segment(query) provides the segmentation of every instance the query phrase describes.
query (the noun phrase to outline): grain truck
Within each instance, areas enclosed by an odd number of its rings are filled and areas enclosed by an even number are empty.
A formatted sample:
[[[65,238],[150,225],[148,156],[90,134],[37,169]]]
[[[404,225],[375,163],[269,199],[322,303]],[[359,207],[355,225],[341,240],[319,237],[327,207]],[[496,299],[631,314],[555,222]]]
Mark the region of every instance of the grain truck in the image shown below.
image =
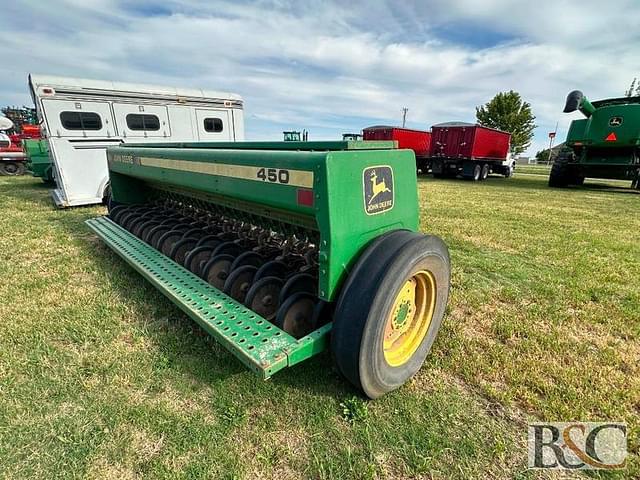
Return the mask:
[[[422,173],[427,173],[430,168],[430,162],[429,155],[431,140],[431,133],[427,131],[384,125],[377,125],[363,129],[363,139],[366,141],[396,141],[398,149],[410,149],[414,151],[416,162],[416,169]]]
[[[431,130],[430,162],[434,177],[455,177],[460,175],[465,179],[477,181],[486,179],[491,172],[508,177],[512,176],[515,166],[515,162],[509,154],[511,137],[509,133],[475,124],[460,122],[449,122],[434,125]]]

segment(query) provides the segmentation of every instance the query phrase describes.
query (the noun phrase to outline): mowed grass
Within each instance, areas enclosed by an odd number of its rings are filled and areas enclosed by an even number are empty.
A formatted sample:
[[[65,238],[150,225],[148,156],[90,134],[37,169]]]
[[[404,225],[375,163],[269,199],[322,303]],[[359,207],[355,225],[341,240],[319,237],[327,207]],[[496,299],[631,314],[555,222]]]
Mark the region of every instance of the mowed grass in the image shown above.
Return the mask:
[[[540,165],[534,164],[529,164],[525,165],[517,164],[515,170],[516,174],[537,174],[544,175],[548,176],[552,166],[541,164]]]
[[[632,429],[632,456],[623,477],[638,476],[638,419],[640,415],[640,296],[639,195],[608,187],[548,190],[545,177],[525,176],[509,179],[492,178],[480,184],[427,178],[419,180],[422,230],[443,236],[451,251],[454,281],[448,314],[426,365],[406,387],[375,402],[366,402],[333,370],[329,353],[279,373],[268,382],[260,381],[92,235],[82,221],[105,211],[100,207],[55,211],[40,181],[28,177],[0,179],[0,478],[534,478],[555,476],[548,472],[526,471],[526,420],[625,420]]]

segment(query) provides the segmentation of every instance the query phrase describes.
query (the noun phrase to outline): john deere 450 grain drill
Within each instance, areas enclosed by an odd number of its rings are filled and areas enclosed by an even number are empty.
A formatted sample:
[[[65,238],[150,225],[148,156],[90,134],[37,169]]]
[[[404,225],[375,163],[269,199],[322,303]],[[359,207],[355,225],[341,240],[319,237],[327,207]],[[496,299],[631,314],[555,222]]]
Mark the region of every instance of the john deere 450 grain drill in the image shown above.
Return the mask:
[[[112,193],[108,217],[95,218],[87,222],[102,240],[250,368],[265,379],[330,347],[340,372],[372,399],[400,386],[421,367],[439,329],[448,298],[450,276],[448,249],[439,238],[417,233],[419,219],[414,152],[394,149],[392,142],[302,142],[246,143],[147,144],[112,147],[107,151]]]
[[[567,137],[565,147],[560,153],[554,163],[549,178],[549,185],[553,187],[565,187],[571,185],[580,185],[584,183],[585,177],[630,180],[632,188],[640,189],[640,96],[609,99],[591,102],[579,91],[573,91],[568,95],[564,112],[568,113],[578,110],[587,118],[572,121]]]

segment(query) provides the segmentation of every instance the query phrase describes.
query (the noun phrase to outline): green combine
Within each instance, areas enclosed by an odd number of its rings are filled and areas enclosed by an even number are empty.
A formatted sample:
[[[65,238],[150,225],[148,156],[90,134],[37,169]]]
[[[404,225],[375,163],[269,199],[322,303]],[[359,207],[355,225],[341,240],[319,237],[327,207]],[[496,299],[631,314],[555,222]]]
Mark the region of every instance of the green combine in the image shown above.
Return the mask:
[[[401,386],[421,367],[436,336],[446,308],[450,282],[449,251],[438,237],[418,233],[419,217],[414,152],[394,149],[392,142],[335,142],[314,142],[151,144],[118,146],[107,149],[112,194],[108,216],[91,219],[86,223],[104,242],[252,370],[265,379],[329,348],[340,372],[372,399]]]
[[[550,187],[566,187],[570,185],[582,185],[586,177],[631,180],[631,188],[640,189],[640,96],[609,99],[591,102],[579,91],[573,91],[568,96],[564,110],[565,114],[578,110],[587,118],[571,122],[564,148],[557,157],[550,172],[549,183]]]

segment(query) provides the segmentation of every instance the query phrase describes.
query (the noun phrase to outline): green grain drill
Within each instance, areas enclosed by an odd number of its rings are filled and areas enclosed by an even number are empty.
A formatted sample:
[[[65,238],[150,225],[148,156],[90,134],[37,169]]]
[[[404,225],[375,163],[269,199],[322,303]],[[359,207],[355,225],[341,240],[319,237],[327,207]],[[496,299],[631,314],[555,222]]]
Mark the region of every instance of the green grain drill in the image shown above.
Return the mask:
[[[149,144],[120,146],[107,149],[112,194],[108,216],[88,220],[88,225],[110,247],[246,365],[265,379],[330,347],[340,372],[373,399],[400,386],[421,367],[435,338],[446,307],[450,281],[450,266],[447,248],[439,238],[418,233],[418,203],[414,152],[394,149],[390,142],[293,142],[244,143]]]
[[[549,178],[549,185],[553,187],[565,187],[571,185],[580,185],[584,183],[585,177],[630,180],[632,188],[640,189],[640,96],[609,99],[591,102],[579,91],[573,91],[568,95],[564,112],[569,113],[578,110],[587,118],[572,121],[567,137],[565,147],[560,153],[554,163]]]

